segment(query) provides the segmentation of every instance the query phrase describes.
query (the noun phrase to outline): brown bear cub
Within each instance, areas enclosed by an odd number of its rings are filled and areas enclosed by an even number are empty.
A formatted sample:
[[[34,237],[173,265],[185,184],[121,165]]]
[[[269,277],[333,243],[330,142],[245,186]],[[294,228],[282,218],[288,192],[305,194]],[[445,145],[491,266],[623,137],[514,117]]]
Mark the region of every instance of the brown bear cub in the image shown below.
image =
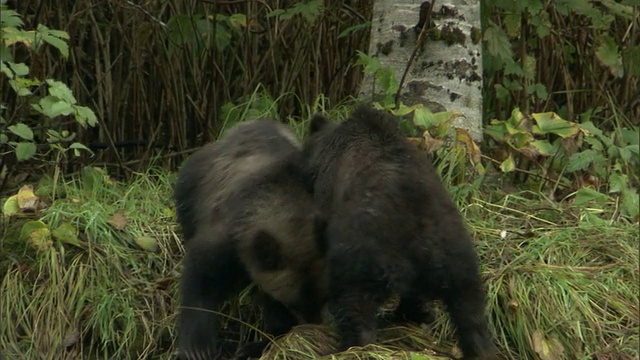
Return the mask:
[[[264,316],[264,331],[274,336],[285,333],[301,319],[306,322],[316,323],[321,321],[322,309],[326,302],[323,277],[325,268],[323,235],[325,224],[315,207],[311,193],[305,188],[300,167],[300,146],[290,128],[274,121],[261,120],[243,123],[227,132],[221,140],[207,145],[191,156],[179,174],[175,192],[177,218],[185,238],[186,253],[180,287],[181,307],[178,323],[178,358],[183,359],[216,359],[221,357],[221,350],[226,343],[219,338],[219,317],[216,313],[224,302],[251,283],[257,284]],[[259,357],[268,341],[261,341],[248,344],[238,351],[235,358]]]
[[[428,321],[432,316],[424,307],[430,300],[441,299],[445,304],[457,331],[460,346],[466,359],[493,359],[496,355],[485,314],[485,297],[477,256],[461,215],[443,186],[427,155],[408,142],[399,130],[393,115],[362,105],[345,122],[331,125],[324,117],[316,115],[311,121],[310,134],[304,145],[302,163],[317,204],[329,223],[326,229],[329,309],[335,320],[340,341],[340,350],[372,343],[376,340],[376,311],[392,294],[399,294],[401,299],[395,317],[416,322]]]

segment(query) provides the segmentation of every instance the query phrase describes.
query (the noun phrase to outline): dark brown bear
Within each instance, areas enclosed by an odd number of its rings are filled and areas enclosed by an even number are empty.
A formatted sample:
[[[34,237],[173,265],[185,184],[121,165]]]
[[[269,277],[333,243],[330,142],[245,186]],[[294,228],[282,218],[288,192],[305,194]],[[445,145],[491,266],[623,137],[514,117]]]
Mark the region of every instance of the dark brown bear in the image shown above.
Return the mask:
[[[485,315],[485,296],[477,256],[461,215],[447,193],[427,156],[403,137],[392,115],[362,105],[343,124],[331,124],[323,116],[315,116],[310,123],[310,135],[304,145],[303,162],[318,205],[327,219],[327,253],[329,309],[335,319],[340,340],[340,350],[372,343],[376,340],[376,311],[392,294],[400,294],[401,299],[394,317],[422,323],[431,317],[424,304],[439,298],[446,306],[457,331],[460,346],[466,359],[494,359],[495,351]]]
[[[322,309],[326,302],[323,277],[325,269],[323,235],[325,225],[314,205],[312,196],[304,184],[299,166],[300,152],[295,137],[289,128],[273,121],[262,120],[244,123],[229,131],[222,140],[204,147],[191,157],[180,172],[175,193],[178,220],[185,236],[186,252],[180,288],[181,306],[178,329],[180,359],[218,359],[224,340],[218,338],[219,315],[215,313],[225,301],[251,283],[258,284],[265,322],[264,331],[272,335],[284,334],[301,319],[306,322],[316,323],[321,321]],[[262,341],[248,344],[237,353],[236,358],[259,357],[268,342]]]

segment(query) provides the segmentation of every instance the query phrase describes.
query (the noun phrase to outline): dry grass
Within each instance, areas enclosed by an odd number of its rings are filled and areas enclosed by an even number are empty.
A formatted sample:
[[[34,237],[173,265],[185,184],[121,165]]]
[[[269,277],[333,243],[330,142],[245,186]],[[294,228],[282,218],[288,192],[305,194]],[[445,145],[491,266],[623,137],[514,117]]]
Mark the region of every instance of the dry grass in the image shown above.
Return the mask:
[[[138,175],[131,184],[112,183],[102,172],[93,170],[71,181],[59,183],[57,192],[65,196],[55,200],[43,215],[43,221],[53,228],[63,221],[73,223],[80,231],[81,247],[58,243],[43,252],[24,244],[9,250],[9,238],[3,240],[3,256],[14,258],[0,286],[1,322],[0,348],[9,359],[75,359],[79,357],[133,359],[169,359],[174,349],[177,290],[182,248],[175,230],[170,192],[174,175],[154,170]],[[535,193],[525,192],[502,196],[493,191],[492,198],[473,199],[463,208],[481,256],[488,289],[488,307],[497,342],[505,359],[542,359],[535,350],[546,344],[558,359],[595,358],[635,359],[638,355],[638,295],[640,291],[638,269],[638,227],[621,223],[594,226],[573,216],[577,209],[549,202]],[[441,312],[435,324],[425,329],[413,326],[384,329],[379,333],[379,344],[329,357],[344,359],[443,359],[457,351],[452,346],[455,340],[446,313]],[[312,359],[336,346],[332,327],[302,326],[273,344],[262,359]],[[246,340],[255,335],[247,326],[238,326],[233,317],[255,324],[258,318],[251,308],[250,292],[246,292],[223,311],[230,316],[230,330]],[[132,241],[140,234],[157,239],[158,251],[144,251]],[[109,225],[110,217],[120,210],[128,222],[122,232]],[[52,184],[42,181],[39,194],[45,196],[52,188]],[[504,229],[506,238],[499,236]]]

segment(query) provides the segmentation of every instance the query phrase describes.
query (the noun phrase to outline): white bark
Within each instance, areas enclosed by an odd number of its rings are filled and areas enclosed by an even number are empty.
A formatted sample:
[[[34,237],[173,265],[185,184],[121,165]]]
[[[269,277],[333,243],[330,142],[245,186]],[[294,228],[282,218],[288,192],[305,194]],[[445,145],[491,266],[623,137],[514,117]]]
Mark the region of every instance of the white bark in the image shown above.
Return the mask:
[[[443,35],[441,39],[436,41],[426,38],[423,52],[419,51],[413,62],[402,89],[402,100],[407,106],[421,101],[434,112],[446,110],[454,110],[463,113],[465,117],[456,119],[454,126],[466,129],[475,141],[482,141],[482,69],[481,42],[473,43],[471,33],[473,27],[479,35],[480,27],[480,0],[450,0],[443,2],[436,0],[433,9],[432,19]],[[409,0],[376,0],[371,30],[370,56],[378,56],[382,64],[395,69],[397,80],[400,81],[415,46],[417,36],[412,28],[418,23],[421,2]],[[462,43],[447,44],[444,27],[461,30],[465,37]],[[372,77],[368,76],[363,82],[360,93],[362,97],[370,97],[372,92]],[[442,16],[439,12],[444,5],[455,13]],[[402,34],[406,35],[407,39],[401,40]],[[393,48],[388,52],[390,41]]]

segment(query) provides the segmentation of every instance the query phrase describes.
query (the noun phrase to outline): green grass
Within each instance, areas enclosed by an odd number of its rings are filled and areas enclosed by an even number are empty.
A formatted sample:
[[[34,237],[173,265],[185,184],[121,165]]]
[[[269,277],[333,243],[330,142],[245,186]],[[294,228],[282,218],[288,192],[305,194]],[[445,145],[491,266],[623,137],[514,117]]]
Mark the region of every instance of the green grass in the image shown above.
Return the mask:
[[[4,222],[10,229],[0,244],[0,257],[8,259],[0,288],[0,345],[6,359],[116,358],[121,359],[170,359],[174,350],[175,324],[178,303],[177,290],[183,250],[175,224],[171,190],[176,175],[155,169],[138,175],[128,184],[112,181],[104,171],[89,168],[77,177],[56,183],[44,178],[37,187],[37,194],[51,205],[37,216],[52,229],[66,222],[76,228],[79,242],[75,246],[53,237],[53,246],[40,251],[18,238],[20,226],[27,218],[12,218]],[[543,359],[540,352],[547,348],[549,359],[637,359],[639,355],[639,236],[638,225],[613,216],[616,207],[608,206],[597,212],[567,203],[557,203],[536,192],[526,191],[504,194],[496,189],[450,187],[464,214],[480,255],[488,293],[488,308],[497,343],[506,359]],[[412,326],[380,330],[379,344],[352,350],[331,358],[350,359],[446,359],[448,354],[455,354],[453,332],[445,312],[441,312],[435,324],[424,328]],[[335,345],[335,335],[329,326],[303,326],[276,341],[263,359],[311,359]],[[256,322],[246,292],[223,311],[245,321]],[[146,250],[135,243],[138,237],[152,238],[156,249]],[[247,329],[240,328],[244,340],[252,335]],[[118,212],[124,216],[114,222],[113,217]]]

